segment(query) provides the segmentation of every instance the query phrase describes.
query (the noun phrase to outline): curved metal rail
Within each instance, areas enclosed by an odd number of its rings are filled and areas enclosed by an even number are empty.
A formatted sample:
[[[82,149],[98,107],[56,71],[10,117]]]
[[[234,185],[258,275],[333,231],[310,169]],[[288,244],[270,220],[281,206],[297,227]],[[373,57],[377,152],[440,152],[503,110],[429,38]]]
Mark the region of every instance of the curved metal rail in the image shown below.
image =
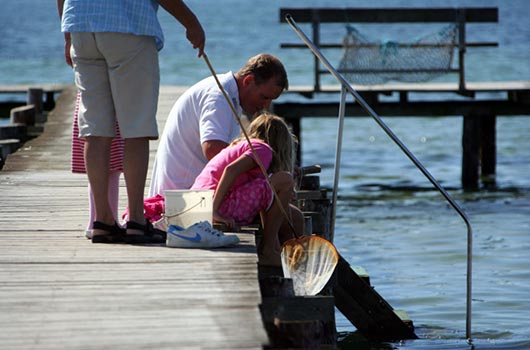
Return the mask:
[[[381,119],[377,114],[351,86],[345,79],[329,62],[315,45],[297,25],[292,16],[288,14],[285,18],[289,24],[308,47],[334,77],[338,80],[341,85],[341,100],[339,110],[339,128],[334,179],[332,217],[331,229],[334,230],[337,192],[340,163],[340,155],[342,144],[342,129],[345,107],[345,90],[351,93],[355,100],[378,124],[434,186],[461,217],[465,223],[467,228],[467,267],[466,290],[466,337],[468,342],[471,342],[471,312],[472,290],[472,229],[470,221],[466,214],[447,192],[393,132]]]

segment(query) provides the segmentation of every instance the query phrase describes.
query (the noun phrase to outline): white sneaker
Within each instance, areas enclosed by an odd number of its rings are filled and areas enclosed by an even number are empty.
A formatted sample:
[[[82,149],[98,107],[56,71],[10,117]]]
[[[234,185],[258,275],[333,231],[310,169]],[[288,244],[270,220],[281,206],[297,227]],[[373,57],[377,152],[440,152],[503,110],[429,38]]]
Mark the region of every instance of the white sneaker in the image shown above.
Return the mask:
[[[169,225],[167,236],[166,244],[168,247],[191,248],[215,248],[238,244],[239,240],[239,237],[235,235],[226,235],[221,231],[214,229],[208,221],[203,221],[193,224],[186,229],[177,225]]]

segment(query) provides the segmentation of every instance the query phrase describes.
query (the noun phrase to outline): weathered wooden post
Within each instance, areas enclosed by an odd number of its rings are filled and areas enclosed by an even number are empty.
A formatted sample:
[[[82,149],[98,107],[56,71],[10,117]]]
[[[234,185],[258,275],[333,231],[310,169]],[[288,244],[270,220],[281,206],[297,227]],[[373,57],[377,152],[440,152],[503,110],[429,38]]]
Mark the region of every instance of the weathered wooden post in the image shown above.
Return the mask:
[[[494,188],[496,185],[496,115],[484,115],[481,120],[481,132],[482,136],[481,143],[481,181],[484,187],[489,188]]]
[[[464,190],[477,190],[479,187],[479,177],[486,188],[495,186],[496,160],[496,131],[495,127],[496,123],[496,116],[489,114],[470,113],[464,116],[463,121],[462,147],[463,151],[462,156],[462,171],[461,180]]]
[[[34,105],[19,106],[21,107],[12,108],[10,112],[10,124],[20,124],[24,125],[31,126],[35,125],[36,119],[36,109]]]
[[[475,114],[471,113],[464,116],[463,121],[462,148],[462,164],[461,181],[462,185],[465,190],[475,190],[479,188],[478,184],[479,176],[479,168],[480,160],[479,162],[480,139],[480,117]]]
[[[297,206],[301,209],[305,216],[311,217],[311,225],[312,233],[324,238],[330,240],[331,226],[331,200],[327,196],[327,190],[320,188],[320,179],[318,175],[313,175],[311,176],[305,175],[302,179],[300,190],[297,193]],[[310,169],[308,173],[320,172],[320,166],[316,166],[312,167],[305,167]]]
[[[262,303],[260,307],[265,328],[269,336],[271,348],[278,349],[293,349],[297,348],[309,349],[335,348],[337,339],[334,310],[334,297],[321,295],[315,296],[294,296],[292,280],[279,277],[269,277],[260,281],[262,296]]]
[[[45,122],[43,114],[43,90],[40,88],[29,88],[27,92],[27,105],[33,105],[35,108],[35,122],[40,123],[41,123]]]

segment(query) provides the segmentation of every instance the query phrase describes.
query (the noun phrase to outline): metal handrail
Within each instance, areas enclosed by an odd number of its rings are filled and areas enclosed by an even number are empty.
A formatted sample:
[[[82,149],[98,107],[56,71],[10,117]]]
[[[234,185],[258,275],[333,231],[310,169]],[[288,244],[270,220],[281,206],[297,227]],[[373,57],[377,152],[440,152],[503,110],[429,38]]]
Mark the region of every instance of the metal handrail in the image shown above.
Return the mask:
[[[340,167],[342,147],[343,135],[343,128],[345,112],[345,107],[346,95],[347,91],[345,87],[341,85],[341,101],[339,105],[339,110],[337,132],[336,154],[335,159],[335,168],[333,181],[332,204],[331,218],[330,229],[330,239],[333,243],[335,224],[336,213],[335,206],[336,201],[337,203],[339,176],[340,178]]]
[[[313,53],[336,79],[341,83],[341,100],[339,108],[339,129],[342,128],[342,119],[344,115],[345,106],[344,90],[349,91],[352,95],[357,103],[372,117],[385,132],[390,137],[442,195],[453,208],[458,213],[465,223],[467,228],[467,267],[466,290],[466,339],[471,344],[471,318],[472,284],[472,227],[469,219],[464,211],[412,153],[393,132],[381,119],[377,114],[351,86],[339,72],[333,67],[316,46],[297,25],[291,15],[287,14],[285,19],[298,35],[306,44]],[[337,152],[335,168],[334,191],[333,195],[331,228],[333,233],[335,222],[336,203],[340,155],[341,141],[337,141]],[[339,132],[340,138],[342,138],[342,132]]]

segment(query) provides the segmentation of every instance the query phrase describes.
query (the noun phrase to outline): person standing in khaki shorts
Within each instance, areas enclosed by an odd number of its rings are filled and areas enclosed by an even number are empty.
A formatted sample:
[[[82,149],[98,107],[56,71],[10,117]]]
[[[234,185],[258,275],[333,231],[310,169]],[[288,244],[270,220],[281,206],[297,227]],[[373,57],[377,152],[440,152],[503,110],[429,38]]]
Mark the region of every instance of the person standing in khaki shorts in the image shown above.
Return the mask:
[[[96,219],[93,226],[92,243],[117,243],[124,242],[133,244],[154,243],[164,243],[165,237],[144,218],[143,198],[149,159],[149,140],[158,139],[156,116],[160,80],[158,60],[158,52],[163,46],[163,34],[157,16],[159,4],[179,21],[186,29],[186,36],[194,48],[199,50],[198,57],[203,55],[205,43],[204,31],[198,19],[182,0],[57,0],[62,30],[65,34],[65,59],[74,69],[75,82],[81,94],[81,102],[79,114],[79,136],[85,139],[85,162],[89,182],[93,191],[96,210]],[[110,144],[115,135],[115,124],[117,120],[121,135],[125,139],[124,158],[124,171],[128,200],[129,220],[126,225],[126,231],[117,224],[108,201],[108,183]]]

